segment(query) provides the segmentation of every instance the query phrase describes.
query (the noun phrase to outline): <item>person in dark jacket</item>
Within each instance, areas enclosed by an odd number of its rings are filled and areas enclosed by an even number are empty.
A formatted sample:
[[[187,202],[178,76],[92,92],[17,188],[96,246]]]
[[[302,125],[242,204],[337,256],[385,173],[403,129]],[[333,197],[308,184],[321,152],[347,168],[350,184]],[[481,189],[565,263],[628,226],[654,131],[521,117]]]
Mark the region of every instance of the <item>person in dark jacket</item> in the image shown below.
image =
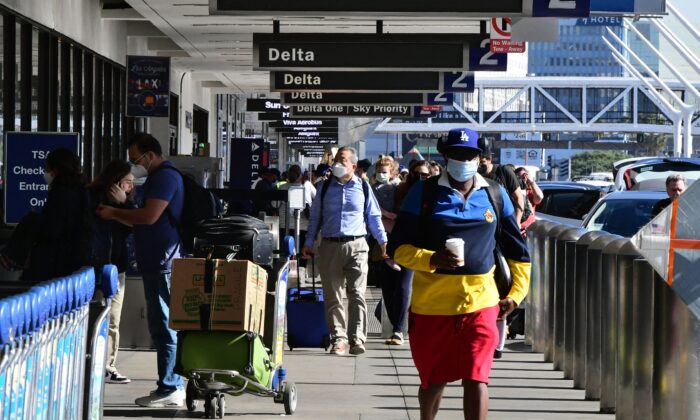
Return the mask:
[[[7,268],[23,269],[22,280],[32,282],[38,282],[70,274],[86,264],[88,259],[88,240],[85,223],[88,198],[79,158],[68,149],[56,149],[48,154],[45,165],[44,177],[49,187],[48,195],[41,214],[29,213],[21,223],[22,227],[17,229],[6,248],[2,252],[1,264]]]
[[[104,220],[94,215],[94,232],[91,250],[92,263],[97,266],[108,264],[113,264],[117,267],[119,287],[111,302],[108,335],[108,348],[106,372],[106,381],[110,383],[117,383],[122,384],[129,383],[130,379],[117,371],[115,365],[119,344],[119,327],[124,295],[126,271],[128,265],[127,238],[131,231],[131,227],[114,220]],[[125,161],[116,160],[109,163],[102,172],[88,187],[91,200],[91,215],[95,214],[98,205],[109,205],[120,208],[134,208],[134,176],[131,172],[131,166]]]

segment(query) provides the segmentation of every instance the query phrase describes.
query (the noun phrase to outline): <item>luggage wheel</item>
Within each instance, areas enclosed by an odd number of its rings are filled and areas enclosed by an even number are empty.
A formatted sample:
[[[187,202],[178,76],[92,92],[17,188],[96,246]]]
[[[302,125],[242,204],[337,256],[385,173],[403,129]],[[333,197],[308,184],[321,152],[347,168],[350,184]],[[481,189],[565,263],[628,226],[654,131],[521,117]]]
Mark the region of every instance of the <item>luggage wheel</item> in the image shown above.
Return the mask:
[[[205,418],[215,419],[213,418],[223,419],[225,415],[225,411],[226,405],[224,394],[218,393],[211,393],[206,395],[204,407],[205,411]]]
[[[293,414],[296,409],[297,403],[297,390],[294,382],[284,382],[282,386],[282,392],[283,402],[286,414],[289,415]]]

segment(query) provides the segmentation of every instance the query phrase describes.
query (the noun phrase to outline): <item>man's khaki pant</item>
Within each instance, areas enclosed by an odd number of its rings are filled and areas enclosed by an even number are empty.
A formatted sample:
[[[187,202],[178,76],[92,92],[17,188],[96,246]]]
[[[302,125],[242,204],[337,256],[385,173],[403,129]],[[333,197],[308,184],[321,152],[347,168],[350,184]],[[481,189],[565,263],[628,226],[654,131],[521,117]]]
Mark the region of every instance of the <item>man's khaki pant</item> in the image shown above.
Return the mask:
[[[116,371],[115,363],[117,356],[119,344],[119,328],[125,290],[125,273],[118,273],[118,290],[111,300],[111,305],[109,317],[107,359],[106,371],[112,373]]]
[[[341,339],[353,341],[366,341],[367,320],[367,309],[364,295],[366,290],[368,266],[367,265],[369,248],[364,237],[348,242],[335,242],[323,240],[318,248],[317,261],[323,289],[327,323],[333,339]],[[343,305],[343,297],[347,293],[348,303],[348,315],[349,319],[346,323],[345,309]]]

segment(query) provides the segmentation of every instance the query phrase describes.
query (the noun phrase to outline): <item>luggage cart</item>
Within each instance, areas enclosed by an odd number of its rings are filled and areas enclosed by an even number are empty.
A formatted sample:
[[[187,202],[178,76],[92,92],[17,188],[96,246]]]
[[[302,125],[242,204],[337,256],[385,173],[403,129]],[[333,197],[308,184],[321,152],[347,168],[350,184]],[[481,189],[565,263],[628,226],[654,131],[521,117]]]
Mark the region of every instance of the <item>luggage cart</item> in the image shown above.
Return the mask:
[[[274,310],[274,321],[271,333],[273,338],[271,349],[265,348],[259,335],[252,332],[237,333],[248,347],[249,362],[239,370],[217,369],[198,367],[183,371],[183,375],[189,379],[186,389],[186,405],[189,412],[197,409],[199,400],[204,400],[204,409],[206,418],[224,418],[226,407],[225,395],[237,396],[245,393],[263,397],[272,397],[275,403],[283,404],[287,415],[293,414],[297,405],[297,391],[295,383],[286,380],[286,370],[283,366],[283,352],[288,281],[292,260],[283,261],[279,261],[272,273],[276,274],[275,291],[275,304],[273,308],[266,307],[266,311]],[[271,373],[265,376],[268,380],[262,381],[254,380],[255,368],[261,368],[260,364]],[[294,254],[294,241],[288,236],[285,240],[285,247],[290,256]],[[251,361],[257,349],[257,354],[264,353],[261,363],[254,367]],[[183,356],[181,352],[183,344],[178,343],[178,362],[181,362]],[[230,332],[204,331],[198,333],[205,334],[209,333],[234,334]]]

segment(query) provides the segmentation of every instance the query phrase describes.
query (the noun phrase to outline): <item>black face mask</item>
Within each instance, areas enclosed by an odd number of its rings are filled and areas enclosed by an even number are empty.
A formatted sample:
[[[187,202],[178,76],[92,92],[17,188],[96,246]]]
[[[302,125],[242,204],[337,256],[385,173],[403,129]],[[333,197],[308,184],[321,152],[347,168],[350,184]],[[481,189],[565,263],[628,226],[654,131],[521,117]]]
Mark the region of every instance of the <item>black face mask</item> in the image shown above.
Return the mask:
[[[478,169],[478,173],[481,175],[485,175],[487,172],[487,166],[485,165],[479,165]]]

